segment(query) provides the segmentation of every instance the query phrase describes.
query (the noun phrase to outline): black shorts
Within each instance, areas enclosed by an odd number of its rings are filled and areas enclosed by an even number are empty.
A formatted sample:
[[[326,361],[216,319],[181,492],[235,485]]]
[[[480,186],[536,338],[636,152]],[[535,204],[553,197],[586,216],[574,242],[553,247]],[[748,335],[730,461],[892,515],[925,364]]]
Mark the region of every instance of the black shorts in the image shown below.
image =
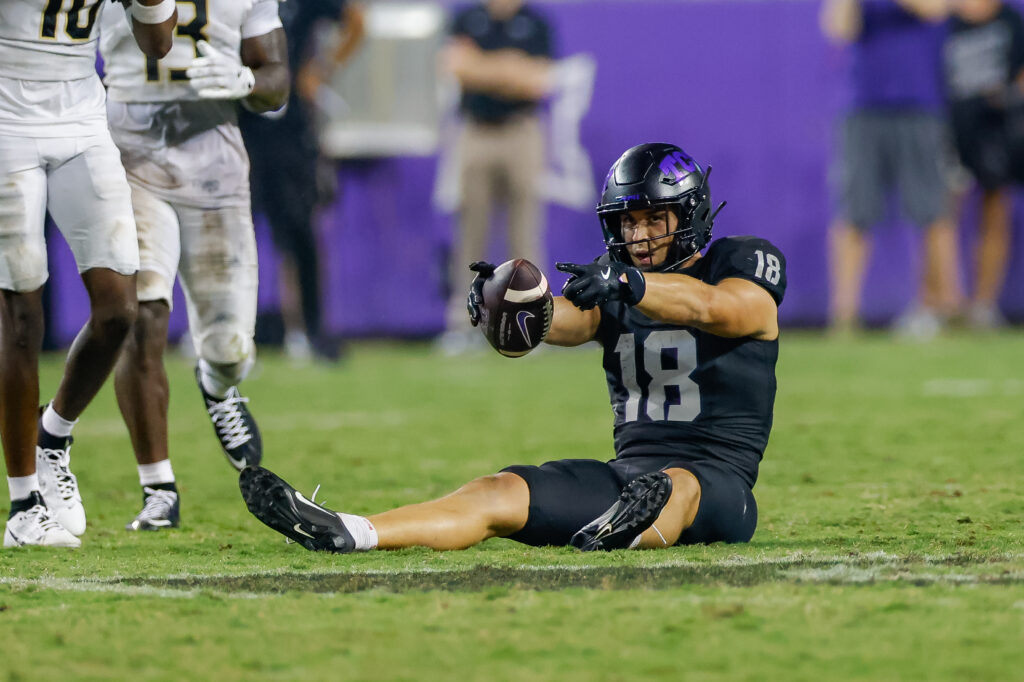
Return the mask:
[[[956,149],[961,162],[984,190],[995,190],[1012,183],[1012,156],[1005,111],[980,101],[958,102],[952,109],[951,119]]]
[[[548,462],[539,466],[521,465],[506,467],[503,471],[516,474],[525,480],[530,490],[530,503],[527,524],[508,538],[534,546],[567,545],[575,532],[602,514],[615,502],[626,485],[642,474],[673,468],[683,468],[695,476],[701,488],[700,504],[693,524],[683,532],[676,544],[692,544],[718,542],[748,542],[753,535],[757,521],[757,508],[752,492],[742,477],[723,464],[705,460],[698,461],[677,459],[661,456],[629,457],[603,462],[597,460],[571,459]]]

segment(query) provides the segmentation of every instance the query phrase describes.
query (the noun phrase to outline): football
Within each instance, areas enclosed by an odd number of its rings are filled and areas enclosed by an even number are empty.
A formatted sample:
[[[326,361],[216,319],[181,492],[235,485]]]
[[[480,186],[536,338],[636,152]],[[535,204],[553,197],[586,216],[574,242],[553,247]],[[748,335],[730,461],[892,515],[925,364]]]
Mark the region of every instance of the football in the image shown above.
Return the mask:
[[[480,329],[493,348],[503,355],[509,357],[519,357],[528,353],[542,342],[549,331],[553,310],[553,299],[546,277],[535,265],[524,259],[513,259],[500,264],[482,286],[483,302],[481,309]]]

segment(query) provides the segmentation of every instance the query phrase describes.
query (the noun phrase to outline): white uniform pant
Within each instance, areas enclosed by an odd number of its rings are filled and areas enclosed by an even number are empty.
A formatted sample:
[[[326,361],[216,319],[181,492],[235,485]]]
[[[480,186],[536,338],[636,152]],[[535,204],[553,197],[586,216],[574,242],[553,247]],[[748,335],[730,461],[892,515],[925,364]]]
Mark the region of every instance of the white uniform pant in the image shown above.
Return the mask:
[[[132,183],[132,199],[138,231],[140,270],[138,282],[138,298],[140,302],[165,300],[170,306],[175,273],[179,275],[186,298],[188,319],[193,342],[199,356],[212,365],[237,365],[235,381],[240,381],[253,360],[258,280],[257,253],[251,210],[248,204],[211,209],[196,208],[167,201]]]
[[[0,132],[0,289],[27,292],[39,288],[48,278],[47,253],[44,234],[44,217],[48,210],[70,246],[80,272],[95,268],[107,268],[126,275],[136,272],[139,266],[139,256],[129,188],[118,151],[105,127],[92,126],[89,134],[73,137],[32,137]]]

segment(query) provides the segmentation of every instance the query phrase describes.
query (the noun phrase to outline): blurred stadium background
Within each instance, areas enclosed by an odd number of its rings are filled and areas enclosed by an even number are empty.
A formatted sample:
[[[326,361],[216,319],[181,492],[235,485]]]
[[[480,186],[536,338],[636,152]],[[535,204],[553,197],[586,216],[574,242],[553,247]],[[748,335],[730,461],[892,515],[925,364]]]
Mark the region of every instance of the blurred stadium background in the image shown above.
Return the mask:
[[[560,62],[558,85],[544,109],[549,145],[548,171],[539,181],[547,198],[547,240],[550,262],[542,265],[556,287],[562,280],[551,264],[556,260],[588,260],[603,248],[593,208],[604,172],[624,148],[652,139],[679,143],[702,163],[713,165],[713,198],[729,202],[716,225],[716,236],[755,233],[777,242],[789,259],[790,287],[780,313],[787,326],[819,326],[826,322],[828,294],[826,236],[832,213],[828,177],[836,116],[843,96],[844,52],[827,44],[818,27],[819,2],[785,0],[655,1],[649,0],[545,1],[535,3],[553,23]],[[429,337],[444,330],[445,267],[453,232],[451,158],[447,151],[454,125],[454,85],[439,80],[434,60],[445,38],[450,3],[382,1],[367,3],[367,39],[361,50],[321,94],[322,148],[336,160],[337,194],[319,215],[326,325],[332,333],[348,337]],[[895,207],[879,235],[864,295],[864,317],[869,324],[886,324],[914,299],[917,280],[918,234],[900,220]],[[85,297],[65,245],[53,238],[54,335],[61,344],[69,342],[86,316]],[[276,262],[266,225],[260,224],[260,313],[272,316],[279,305]],[[1001,306],[1010,320],[1024,320],[1024,240],[1016,239]],[[171,334],[183,332],[184,305],[177,305]],[[974,226],[964,225],[962,241],[969,245]]]
[[[662,680],[1012,680],[1024,670],[1024,538],[1020,531],[1024,336],[1014,329],[983,337],[958,332],[925,345],[896,344],[880,333],[825,343],[819,334],[788,331],[825,324],[828,293],[826,235],[832,213],[827,180],[845,56],[822,39],[815,0],[535,0],[554,25],[562,67],[560,88],[544,110],[549,132],[547,235],[550,260],[586,260],[602,252],[593,191],[622,149],[649,139],[679,142],[702,163],[713,165],[713,197],[730,202],[716,225],[716,236],[756,233],[777,242],[789,259],[776,421],[756,491],[762,516],[752,544],[596,556],[493,539],[467,552],[437,553],[418,549],[337,557],[289,547],[247,513],[195,392],[190,361],[171,356],[171,445],[183,501],[183,528],[175,533],[133,534],[121,530],[139,506],[130,445],[108,384],[76,428],[75,463],[92,524],[80,551],[0,552],[0,679]],[[380,338],[427,339],[443,331],[452,198],[445,150],[452,134],[454,97],[433,66],[452,3],[367,2],[369,38],[352,63],[321,94],[324,151],[336,161],[337,197],[319,216],[326,321],[337,335],[365,337],[339,365],[300,369],[268,350],[244,387],[263,428],[267,463],[307,493],[322,482],[327,505],[362,514],[435,496],[511,462],[537,463],[556,457],[599,457],[612,451],[607,396],[595,349],[547,349],[515,362],[490,353],[447,359],[423,344],[377,342]],[[884,326],[915,297],[918,235],[894,213],[879,234],[864,299],[867,322]],[[89,311],[68,250],[53,231],[51,276],[54,340],[67,345]],[[266,225],[260,222],[261,312],[271,320],[279,307],[276,262]],[[1024,240],[1017,238],[1001,308],[1013,322],[1024,321]],[[63,358],[53,355],[42,363],[43,394],[57,384]],[[172,334],[184,332],[184,305],[175,305]],[[974,226],[965,225],[960,240],[969,245]],[[550,262],[545,265],[555,287],[562,283]]]

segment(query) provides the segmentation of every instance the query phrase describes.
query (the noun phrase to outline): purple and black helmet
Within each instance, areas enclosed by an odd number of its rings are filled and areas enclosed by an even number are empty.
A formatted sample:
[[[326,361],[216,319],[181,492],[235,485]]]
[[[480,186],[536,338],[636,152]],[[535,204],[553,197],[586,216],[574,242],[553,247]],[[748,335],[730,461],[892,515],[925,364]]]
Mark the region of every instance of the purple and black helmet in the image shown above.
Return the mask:
[[[672,270],[703,248],[710,239],[714,218],[724,203],[713,212],[708,181],[710,165],[705,172],[686,152],[674,145],[662,143],[647,143],[628,149],[612,166],[606,179],[600,203],[597,209],[609,255],[615,261],[632,264],[626,247],[632,242],[623,242],[621,228],[621,214],[627,211],[663,206],[675,212],[678,218],[678,228],[669,234],[674,237],[668,256],[662,265],[655,268],[660,271]]]

